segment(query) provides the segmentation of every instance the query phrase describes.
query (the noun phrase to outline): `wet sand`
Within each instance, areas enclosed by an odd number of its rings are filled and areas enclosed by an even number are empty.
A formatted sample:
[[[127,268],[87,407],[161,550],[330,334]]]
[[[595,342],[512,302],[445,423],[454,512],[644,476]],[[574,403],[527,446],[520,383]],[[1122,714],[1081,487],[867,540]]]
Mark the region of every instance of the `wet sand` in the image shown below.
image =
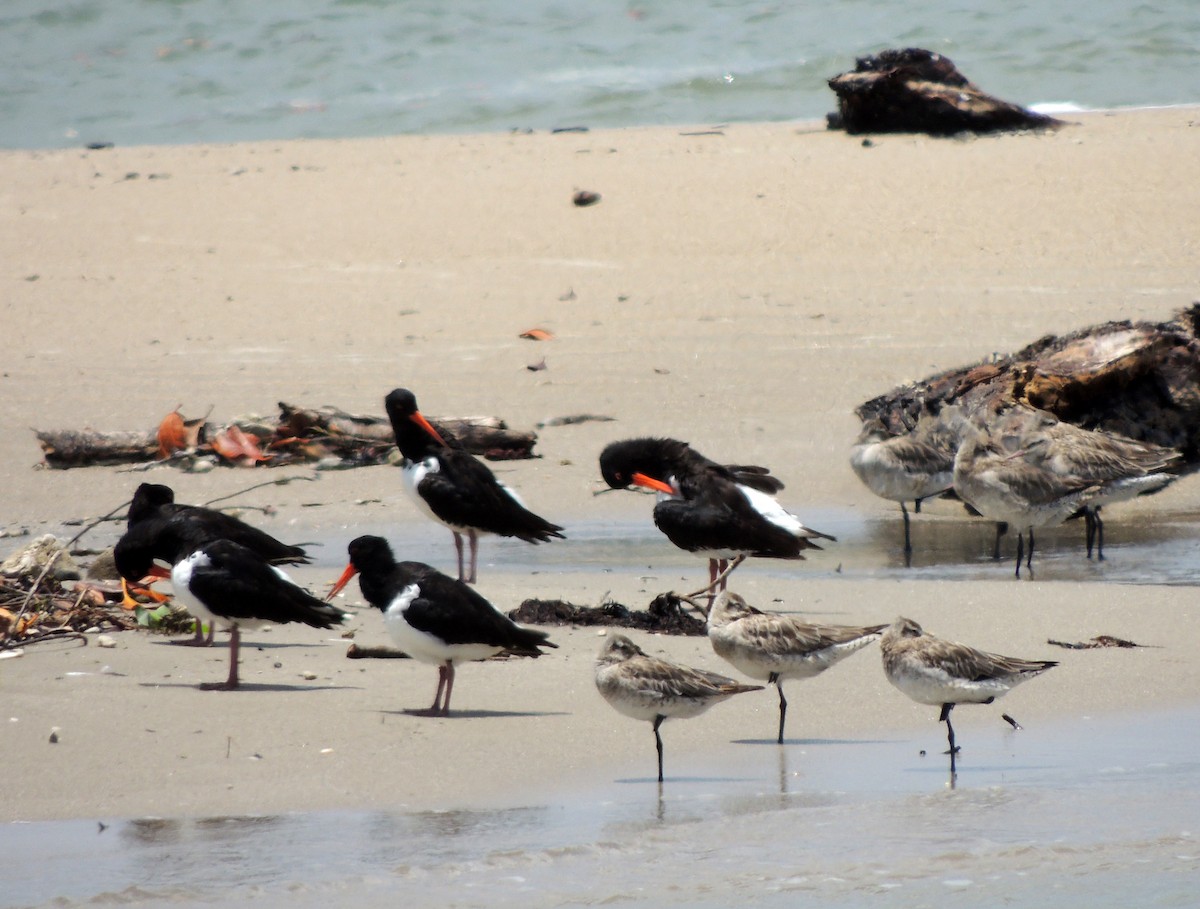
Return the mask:
[[[935,558],[909,577],[893,569],[899,514],[860,486],[847,465],[858,403],[896,384],[1090,323],[1119,318],[1165,319],[1196,297],[1199,140],[1195,109],[1089,114],[1054,135],[942,141],[902,135],[862,142],[809,124],[726,127],[720,136],[684,136],[674,129],[6,154],[0,246],[9,265],[0,440],[6,531],[65,532],[120,505],[143,479],[172,484],[181,501],[204,502],[280,475],[310,476],[309,471],[41,470],[32,428],[148,428],[180,403],[186,416],[272,413],[277,400],[377,413],[391,387],[410,386],[429,415],[497,414],[518,429],[581,412],[615,419],[539,429],[538,460],[493,465],[533,508],[588,541],[642,520],[637,551],[580,547],[596,557],[570,556],[572,539],[536,548],[485,538],[479,590],[505,609],[532,595],[644,605],[657,591],[699,587],[704,563],[678,556],[649,528],[651,499],[618,493],[597,497],[596,454],[612,438],[654,433],[678,435],[719,460],[766,463],[788,484],[783,503],[841,541],[798,566],[745,565],[732,584],[754,604],[836,622],[884,622],[903,612],[937,634],[1014,655],[1064,662],[994,706],[955,714],[964,743],[1008,710],[1024,723],[1023,749],[1048,725],[1108,711],[1183,707],[1200,701],[1199,630],[1185,544],[1200,512],[1200,484],[1188,477],[1152,500],[1112,509],[1109,540],[1118,563],[1123,523],[1144,540],[1182,540],[1170,584],[1112,582],[1100,566],[1082,578],[1052,553],[1081,553],[1081,527],[1038,536],[1046,567],[1034,582],[1013,582],[1010,567],[978,565],[969,578]],[[246,636],[243,693],[198,692],[196,683],[224,677],[228,650],[176,648],[157,636],[120,634],[114,650],[39,645],[0,665],[7,714],[0,753],[13,778],[3,820],[236,815],[318,810],[483,808],[531,804],[594,782],[648,776],[655,760],[650,729],[612,713],[591,685],[595,630],[551,630],[561,649],[543,659],[485,663],[461,670],[451,719],[428,721],[399,712],[432,701],[436,671],[410,662],[345,660],[346,641],[324,632],[282,627]],[[447,571],[454,555],[448,531],[421,524],[391,467],[336,472],[242,496],[247,518],[290,540],[327,542],[299,577],[316,589],[336,578],[350,537],[380,531]],[[885,681],[871,649],[815,681],[790,685],[789,731],[802,741],[904,735],[932,750],[945,742],[934,710],[913,705]],[[772,733],[777,701],[771,691],[664,728],[668,778]],[[644,647],[728,673],[702,640],[649,639]],[[1135,650],[1061,651],[1046,639],[1082,640],[1104,632],[1155,646]],[[942,504],[914,523],[917,546],[927,528],[968,523]],[[366,611],[353,623],[358,643],[385,643],[379,616]],[[573,207],[576,188],[602,193],[598,206]],[[88,545],[111,545],[119,527],[91,530]],[[517,336],[535,325],[557,335],[541,344]]]

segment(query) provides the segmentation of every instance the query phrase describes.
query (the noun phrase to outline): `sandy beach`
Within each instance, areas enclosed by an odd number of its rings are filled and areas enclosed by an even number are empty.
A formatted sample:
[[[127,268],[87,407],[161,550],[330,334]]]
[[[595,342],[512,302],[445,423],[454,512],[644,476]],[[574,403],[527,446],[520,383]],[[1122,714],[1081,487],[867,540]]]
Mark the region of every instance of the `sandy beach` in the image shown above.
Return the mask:
[[[492,465],[535,510],[567,527],[568,540],[536,548],[484,538],[479,590],[505,610],[534,595],[593,605],[606,595],[640,608],[658,591],[699,586],[705,564],[676,554],[650,525],[650,499],[626,494],[599,495],[598,452],[609,440],[642,434],[676,435],[719,460],[766,464],[787,483],[783,503],[817,528],[826,514],[842,539],[802,564],[742,567],[731,585],[756,605],[841,623],[883,622],[908,614],[937,634],[999,652],[1063,662],[998,705],[954,715],[963,741],[1011,711],[1026,726],[1200,703],[1200,620],[1193,587],[1056,579],[1054,567],[1018,584],[1003,565],[981,579],[864,577],[854,558],[894,559],[852,538],[865,526],[898,529],[897,510],[859,485],[847,463],[859,403],[898,384],[1089,324],[1126,317],[1164,320],[1197,298],[1200,124],[1195,108],[1084,114],[1056,133],[959,140],[883,135],[870,144],[814,123],[373,140],[2,153],[5,342],[0,351],[0,464],[6,501],[0,531],[66,534],[121,505],[143,479],[174,486],[180,501],[205,502],[285,473],[317,477],[240,496],[247,518],[288,540],[326,543],[297,578],[319,591],[338,576],[349,537],[368,532],[415,542],[421,558],[452,571],[450,533],[421,522],[391,466],[315,474],[307,470],[42,469],[33,429],[151,427],[179,404],[186,416],[272,414],[278,401],[380,414],[387,390],[407,385],[430,415],[497,414],[518,430],[577,413],[613,419],[539,429],[538,459]],[[0,664],[0,759],[10,779],[0,821],[234,815],[327,809],[480,807],[527,804],[597,780],[649,777],[655,760],[650,729],[611,712],[592,686],[596,629],[550,629],[561,649],[541,659],[490,662],[461,669],[451,719],[427,720],[400,713],[431,701],[437,672],[409,661],[347,661],[345,638],[303,627],[247,634],[241,693],[199,692],[197,683],[224,677],[229,651],[173,647],[160,635],[119,633],[114,649],[39,644]],[[790,685],[789,736],[819,740],[910,734],[931,750],[944,743],[934,709],[915,706],[887,683],[872,648],[815,681]],[[668,778],[773,733],[778,702],[768,690],[664,728]],[[1112,509],[1114,540],[1123,521],[1193,523],[1200,512],[1200,482],[1189,476],[1152,501]],[[636,525],[642,547],[617,568],[571,556],[573,541]],[[702,639],[638,638],[646,649],[732,675]],[[1062,651],[1045,643],[1103,634],[1154,645],[1138,650]],[[387,643],[379,614],[364,608],[350,625],[359,644]],[[1078,527],[1039,535],[1044,550],[1079,548]],[[120,525],[91,530],[86,546],[112,545]],[[602,195],[594,207],[571,204],[578,188]],[[970,523],[940,504],[929,521]],[[518,338],[534,326],[554,333],[546,343]],[[29,541],[0,538],[0,556]],[[362,603],[353,583],[343,602]]]

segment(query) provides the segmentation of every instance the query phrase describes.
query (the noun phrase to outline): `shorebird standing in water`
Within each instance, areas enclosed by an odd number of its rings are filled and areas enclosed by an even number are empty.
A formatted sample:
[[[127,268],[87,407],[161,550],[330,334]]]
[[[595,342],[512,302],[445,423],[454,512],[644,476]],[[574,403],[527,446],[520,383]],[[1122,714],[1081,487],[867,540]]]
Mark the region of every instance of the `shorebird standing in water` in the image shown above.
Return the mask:
[[[900,617],[884,632],[880,642],[884,670],[889,682],[917,703],[940,706],[939,722],[946,722],[952,779],[956,771],[955,757],[958,751],[950,718],[951,711],[958,704],[990,704],[1019,684],[1059,665],[1054,661],[1028,660],[988,653],[966,645],[943,640],[927,633],[913,620]],[[1016,728],[1020,727],[1006,714],[1005,719]]]
[[[1029,545],[1026,566],[1031,578],[1035,528],[1059,525],[1079,511],[1092,505],[1102,494],[1102,486],[1085,478],[1059,473],[1026,458],[1023,449],[1012,450],[1012,443],[991,430],[974,425],[968,428],[956,455],[954,471],[954,488],[959,497],[986,518],[1019,529],[1015,574],[1019,579],[1024,550],[1024,536],[1028,536]]]
[[[763,686],[743,684],[716,673],[688,667],[646,654],[624,634],[610,634],[603,644],[595,664],[595,683],[599,692],[612,707],[625,716],[651,722],[655,737],[658,760],[658,782],[663,782],[663,746],[659,728],[667,718],[691,718],[701,714],[714,704],[740,693],[761,690]]]
[[[707,633],[715,652],[745,675],[776,685],[779,696],[778,744],[783,744],[787,703],[782,687],[784,680],[812,678],[879,638],[886,625],[866,626],[849,626],[807,623],[795,617],[761,611],[749,605],[740,595],[726,591],[717,596],[708,616]]]
[[[1177,479],[1183,466],[1182,453],[1177,449],[1135,440],[1110,432],[1086,429],[1060,420],[1052,414],[1017,402],[1009,406],[989,422],[990,431],[1006,439],[1007,446],[1020,451],[1025,461],[1044,468],[1061,477],[1071,477],[1101,486],[1100,493],[1083,508],[1086,530],[1087,558],[1092,558],[1094,549],[1098,560],[1103,560],[1103,522],[1099,514],[1102,507],[1160,491]]]
[[[892,435],[878,418],[867,421],[851,453],[850,464],[858,478],[877,496],[900,504],[904,525],[904,549],[906,566],[911,566],[912,552],[909,514],[906,503],[914,501],[914,511],[919,513],[924,499],[940,495],[953,487],[954,459],[960,440],[963,417],[957,406],[947,406],[935,417],[926,413],[909,434]]]
[[[668,438],[638,438],[610,443],[598,458],[603,478],[610,488],[625,489],[634,484],[660,493],[653,514],[655,525],[678,547],[709,560],[710,589],[725,589],[728,574],[748,556],[800,560],[805,550],[821,549],[814,539],[835,540],[832,536],[806,527],[796,516],[786,511],[773,497],[784,485],[764,467],[741,465],[721,465],[701,455],[684,442]]]
[[[563,529],[528,510],[512,490],[497,480],[492,471],[468,452],[450,446],[419,411],[415,397],[410,390],[398,388],[386,395],[385,405],[402,458],[405,487],[419,506],[429,517],[452,530],[457,554],[459,580],[472,584],[476,582],[478,533],[488,533],[517,538],[534,544],[564,537]],[[469,541],[469,571],[464,571],[463,534]]]

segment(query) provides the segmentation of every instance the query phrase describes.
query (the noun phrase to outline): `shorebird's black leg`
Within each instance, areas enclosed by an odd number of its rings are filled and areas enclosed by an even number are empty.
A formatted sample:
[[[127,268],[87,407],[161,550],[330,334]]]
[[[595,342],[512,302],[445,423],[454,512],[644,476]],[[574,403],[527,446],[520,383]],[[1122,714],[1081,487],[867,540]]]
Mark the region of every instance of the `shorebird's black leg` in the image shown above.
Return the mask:
[[[1008,526],[1006,522],[996,522],[996,533],[995,537],[993,559],[998,562],[1001,557],[1001,551],[1000,547],[1001,539],[1008,531]]]
[[[904,545],[905,561],[906,567],[911,567],[912,555],[912,550],[910,532],[910,519],[908,511],[903,501],[899,503],[902,511],[904,526]],[[916,500],[916,509],[919,513],[919,508],[920,500]]]
[[[1028,532],[1029,545],[1026,564],[1028,571],[1029,578],[1033,579],[1032,561],[1034,550],[1034,531],[1032,525]]]
[[[1094,543],[1096,532],[1096,526],[1092,511],[1090,507],[1085,507],[1084,512],[1086,539],[1086,557],[1092,560]]]
[[[782,690],[781,679],[777,673],[771,673],[768,678],[769,684],[775,684],[778,690],[780,706],[780,713],[778,733],[778,744],[784,744],[784,731],[787,708],[787,701]]]
[[[953,778],[956,772],[956,755],[960,749],[955,743],[955,738],[950,718],[950,713],[955,705],[952,703],[946,703],[942,705],[939,720],[945,722],[947,728],[949,749],[947,753],[950,755],[950,771]]]
[[[1103,522],[1100,515],[1100,506],[1097,506],[1093,513],[1093,518],[1095,525],[1095,531],[1097,539],[1097,561],[1101,561],[1105,558],[1103,554]]]
[[[1024,537],[1022,533],[1018,533],[1018,540],[1016,564],[1016,576],[1019,580],[1020,574],[1020,569],[1024,554]]]
[[[663,746],[659,729],[665,718],[663,715],[657,715],[653,722],[653,729],[656,741],[656,746],[658,758],[658,782],[663,783]]]

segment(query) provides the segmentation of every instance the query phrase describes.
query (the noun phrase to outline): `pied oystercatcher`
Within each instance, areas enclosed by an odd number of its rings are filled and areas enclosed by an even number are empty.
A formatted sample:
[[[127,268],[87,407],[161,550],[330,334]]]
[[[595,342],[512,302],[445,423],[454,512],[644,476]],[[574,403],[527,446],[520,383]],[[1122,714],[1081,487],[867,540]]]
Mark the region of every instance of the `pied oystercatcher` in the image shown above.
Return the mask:
[[[281,570],[241,544],[222,538],[191,549],[169,520],[149,519],[140,522],[122,538],[114,553],[118,570],[125,578],[139,579],[149,574],[166,574],[156,562],[172,564],[169,575],[177,598],[195,618],[228,627],[231,633],[229,674],[225,683],[204,683],[200,688],[230,690],[239,687],[238,658],[241,628],[256,628],[262,625],[301,622],[317,628],[329,628],[347,619],[348,614],[316,597],[290,580]]]
[[[159,548],[177,552],[175,561],[207,543],[220,539],[227,539],[244,546],[272,564],[304,564],[310,561],[302,547],[285,543],[229,514],[207,507],[175,503],[175,492],[165,484],[141,483],[135,492],[128,510],[127,528],[131,530],[145,522],[151,522],[140,535],[144,540],[157,534],[165,537]],[[189,643],[196,645],[211,645],[213,630],[211,624],[207,638],[203,635],[201,622],[197,620],[195,637]]]
[[[747,556],[803,560],[805,550],[822,548],[813,539],[836,540],[833,536],[809,528],[780,505],[773,496],[783,488],[783,483],[762,467],[746,465],[720,465],[691,448],[687,443],[673,439],[644,437],[610,443],[599,456],[601,475],[610,488],[622,489],[634,484],[660,493],[653,514],[655,524],[677,547],[709,559],[710,587],[726,585],[725,576]]]
[[[403,468],[405,486],[426,515],[452,530],[457,553],[459,580],[474,584],[476,579],[478,534],[482,532],[517,538],[534,544],[564,537],[562,528],[529,511],[509,488],[497,480],[492,471],[470,454],[449,444],[419,411],[415,397],[410,390],[399,388],[386,395],[385,404],[398,447],[404,459]],[[470,549],[470,569],[464,573],[462,534],[468,537]]]
[[[448,716],[457,663],[486,659],[502,652],[533,657],[542,655],[541,647],[557,648],[544,632],[517,625],[465,582],[451,578],[422,562],[397,561],[388,542],[379,536],[359,536],[348,545],[349,564],[328,595],[329,599],[341,591],[353,576],[357,573],[363,598],[383,612],[386,628],[397,646],[416,660],[438,665],[439,681],[432,706],[426,710],[411,710],[405,712],[427,716]]]

